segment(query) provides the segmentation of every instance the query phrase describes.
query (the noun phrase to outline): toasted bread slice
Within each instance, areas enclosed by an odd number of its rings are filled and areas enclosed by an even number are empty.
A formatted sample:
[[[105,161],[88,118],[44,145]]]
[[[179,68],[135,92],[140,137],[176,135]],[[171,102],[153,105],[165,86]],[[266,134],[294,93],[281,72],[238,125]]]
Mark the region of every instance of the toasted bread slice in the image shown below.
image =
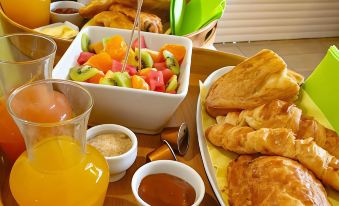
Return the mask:
[[[230,111],[238,111],[244,109],[250,109],[264,104],[273,100],[278,99],[290,102],[295,100],[299,91],[299,85],[302,81],[301,75],[297,75],[288,72],[286,65],[282,58],[272,51],[265,49],[254,56],[249,58],[235,67],[234,69],[224,75],[214,82],[209,90],[206,100],[206,109],[209,114],[214,117],[225,114]]]

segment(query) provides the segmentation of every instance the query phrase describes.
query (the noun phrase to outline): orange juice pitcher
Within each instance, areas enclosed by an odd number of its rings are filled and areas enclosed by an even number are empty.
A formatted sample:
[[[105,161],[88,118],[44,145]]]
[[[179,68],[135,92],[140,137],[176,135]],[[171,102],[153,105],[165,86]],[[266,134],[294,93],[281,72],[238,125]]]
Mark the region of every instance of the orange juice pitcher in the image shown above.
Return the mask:
[[[20,132],[12,118],[7,111],[6,106],[6,100],[10,93],[16,88],[26,83],[51,77],[51,73],[53,65],[56,49],[56,45],[53,40],[40,35],[30,34],[14,34],[0,37],[0,119],[0,129],[1,133],[0,138],[0,150],[2,150],[6,158],[12,163],[13,163],[25,149],[25,144]]]
[[[41,80],[20,87],[13,92],[9,97],[7,103],[10,114],[19,128],[25,140],[27,150],[17,159],[12,168],[9,181],[11,191],[15,199],[19,205],[32,206],[30,205],[69,206],[73,205],[90,206],[103,205],[109,180],[109,170],[105,159],[96,149],[86,144],[86,134],[88,118],[93,105],[93,101],[89,92],[74,82],[62,80]]]
[[[7,16],[14,21],[22,25],[32,29],[40,27],[49,24],[50,10],[50,5],[51,1],[49,0],[0,0],[2,8]]]

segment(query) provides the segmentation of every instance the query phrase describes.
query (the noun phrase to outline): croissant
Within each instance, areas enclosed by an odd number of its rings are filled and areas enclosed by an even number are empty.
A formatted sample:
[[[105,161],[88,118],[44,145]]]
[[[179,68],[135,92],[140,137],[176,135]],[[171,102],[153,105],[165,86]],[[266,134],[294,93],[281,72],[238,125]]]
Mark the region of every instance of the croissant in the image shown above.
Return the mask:
[[[225,116],[217,116],[217,123],[227,123],[236,126],[248,126],[254,129],[267,128],[287,128],[292,130],[298,139],[305,139],[311,136],[318,145],[326,150],[332,155],[339,159],[339,136],[333,131],[328,129],[312,118],[304,116],[302,116],[302,110],[298,108],[293,104],[280,100],[274,100],[257,108],[244,110],[240,112],[230,112]]]
[[[273,100],[273,101],[255,108],[254,109],[244,110],[240,113],[239,118],[237,125],[244,126],[248,125],[254,129],[267,128],[290,128],[295,134],[299,130],[300,118],[301,118],[302,110],[298,108],[293,104],[280,100]]]
[[[205,134],[208,139],[213,139],[212,135],[216,132],[213,130],[223,131],[222,142],[222,148],[235,152],[239,154],[252,154],[259,153],[269,155],[277,155],[286,157],[297,160],[310,170],[321,180],[326,184],[339,191],[339,160],[315,143],[312,138],[302,139],[296,139],[293,133],[290,129],[282,128],[271,129],[265,128],[259,129],[259,130],[246,133],[246,130],[251,131],[246,127],[234,127],[226,123],[221,125],[214,125],[208,128]],[[224,128],[220,128],[222,125]]]
[[[302,139],[310,137],[312,137],[314,140],[318,145],[326,150],[332,155],[338,158],[339,158],[339,138],[337,134],[333,131],[329,129],[326,128],[318,122],[312,118],[308,117],[302,117],[301,121],[300,122],[300,128],[297,134],[297,138]]]
[[[242,206],[246,205],[257,206],[270,206],[274,205],[293,206],[299,205],[302,206],[306,205],[323,206],[329,206],[330,204],[327,199],[327,195],[325,189],[321,183],[316,179],[312,173],[299,163],[290,159],[278,156],[265,156],[257,157],[245,155],[241,155],[230,163],[227,171],[229,202],[231,206]]]

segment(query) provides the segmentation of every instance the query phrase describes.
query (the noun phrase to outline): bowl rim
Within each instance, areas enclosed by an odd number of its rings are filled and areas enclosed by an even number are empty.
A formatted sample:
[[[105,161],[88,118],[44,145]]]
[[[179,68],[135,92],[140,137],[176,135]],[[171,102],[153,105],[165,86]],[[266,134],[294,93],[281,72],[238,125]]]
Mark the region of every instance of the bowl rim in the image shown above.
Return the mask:
[[[79,2],[71,1],[58,1],[56,2],[52,2],[50,5],[50,13],[57,16],[70,16],[68,17],[80,15],[78,6],[82,7],[86,6],[85,5]],[[69,3],[69,6],[66,7],[76,9],[79,11],[75,13],[67,14],[57,13],[52,10],[52,7],[54,6],[57,8],[53,8],[53,9],[62,8],[66,8],[62,6],[67,4],[68,5]]]
[[[177,161],[169,160],[158,160],[146,164],[137,169],[135,173],[133,174],[131,184],[132,191],[134,196],[137,200],[137,201],[143,205],[151,206],[147,203],[139,196],[138,191],[139,186],[136,185],[137,177],[138,176],[140,176],[142,171],[143,171],[147,168],[151,168],[157,165],[168,166],[175,166],[187,171],[189,171],[194,178],[199,182],[200,187],[198,188],[194,188],[194,187],[189,181],[188,183],[193,187],[195,191],[199,191],[200,195],[196,197],[196,199],[192,206],[198,206],[202,201],[204,197],[205,193],[205,185],[201,177],[194,169],[187,165],[183,163]],[[172,175],[173,175],[181,179],[184,179],[174,174],[166,173]],[[150,173],[153,174],[159,174],[157,173]],[[167,172],[162,172],[165,173]],[[145,177],[147,176],[146,174]]]
[[[132,146],[129,150],[124,153],[120,155],[114,156],[108,157],[110,156],[104,156],[103,154],[104,157],[107,161],[112,160],[124,159],[125,158],[133,154],[134,151],[137,151],[138,141],[136,136],[135,133],[126,127],[116,124],[101,124],[92,127],[87,130],[86,137],[86,141],[88,141],[90,139],[95,137],[98,133],[105,132],[111,132],[109,131],[116,132],[121,132],[128,136],[132,142]],[[89,136],[89,132],[93,132],[93,135]]]

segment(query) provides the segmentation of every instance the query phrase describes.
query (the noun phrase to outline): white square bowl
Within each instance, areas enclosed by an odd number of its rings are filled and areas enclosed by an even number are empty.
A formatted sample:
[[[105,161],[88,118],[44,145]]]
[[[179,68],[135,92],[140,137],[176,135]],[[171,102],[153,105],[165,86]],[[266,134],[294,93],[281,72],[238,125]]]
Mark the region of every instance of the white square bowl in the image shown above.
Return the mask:
[[[89,124],[92,125],[113,123],[125,126],[136,132],[151,134],[155,134],[160,132],[166,124],[185,97],[188,91],[192,50],[192,43],[190,39],[183,37],[142,32],[148,48],[157,51],[165,44],[179,44],[186,47],[186,54],[180,67],[179,86],[177,94],[172,94],[149,91],[105,85],[94,84],[83,82],[78,82],[83,86],[90,91],[94,99],[94,106],[90,117]],[[61,59],[55,67],[52,74],[52,78],[57,79],[69,79],[69,69],[77,64],[77,59],[81,51],[81,37],[83,33],[87,33],[91,42],[96,42],[100,41],[105,37],[119,34],[128,42],[131,32],[130,30],[117,29],[101,27],[87,27],[81,30]]]

